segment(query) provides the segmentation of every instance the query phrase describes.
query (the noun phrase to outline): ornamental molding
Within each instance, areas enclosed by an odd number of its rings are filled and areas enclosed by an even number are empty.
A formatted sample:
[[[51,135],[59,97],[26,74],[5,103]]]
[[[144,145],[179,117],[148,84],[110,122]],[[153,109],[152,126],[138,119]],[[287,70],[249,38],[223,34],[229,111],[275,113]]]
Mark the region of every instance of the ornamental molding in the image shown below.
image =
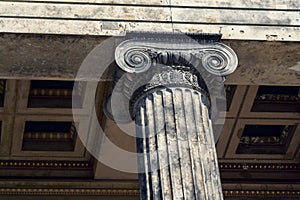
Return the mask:
[[[90,188],[40,188],[33,187],[31,188],[0,188],[0,193],[1,195],[5,194],[10,195],[10,194],[21,195],[65,195],[63,196],[72,195],[77,195],[81,196],[90,195],[111,196],[139,196],[139,189],[129,189],[125,188],[123,189],[99,188],[94,189]]]
[[[41,169],[62,169],[60,168],[67,169],[79,169],[88,170],[93,168],[92,162],[88,161],[48,161],[14,160],[2,160],[0,163],[0,170],[9,168],[12,169],[26,169],[30,168]],[[234,163],[224,162],[220,162],[219,165],[220,170],[254,170],[271,171],[278,170],[291,171],[300,170],[300,165],[293,163],[240,163],[232,162]]]
[[[276,170],[283,171],[291,171],[300,170],[300,166],[299,164],[291,163],[230,163],[220,162],[219,165],[220,170],[238,170],[236,171],[245,170],[253,170],[258,171],[256,170],[263,171],[272,171]]]
[[[69,195],[84,196],[88,195],[111,196],[139,196],[140,194],[139,189],[126,189],[128,188],[120,189],[104,188],[98,189],[92,188],[94,189],[86,188],[31,188],[25,187],[27,188],[0,188],[0,194],[3,195]],[[274,197],[295,198],[300,198],[300,190],[263,190],[259,189],[257,190],[223,190],[224,196],[229,197]]]
[[[52,170],[59,169],[70,169],[87,170],[91,170],[93,167],[91,162],[89,161],[40,161],[12,160],[2,160],[0,163],[0,170],[3,169],[7,170],[7,168],[16,169],[54,169]]]
[[[156,73],[151,79],[147,88],[152,88],[161,85],[176,85],[180,86],[184,85],[193,86],[197,88],[199,88],[198,77],[188,71],[178,70],[167,70],[169,71],[164,71],[160,73]]]

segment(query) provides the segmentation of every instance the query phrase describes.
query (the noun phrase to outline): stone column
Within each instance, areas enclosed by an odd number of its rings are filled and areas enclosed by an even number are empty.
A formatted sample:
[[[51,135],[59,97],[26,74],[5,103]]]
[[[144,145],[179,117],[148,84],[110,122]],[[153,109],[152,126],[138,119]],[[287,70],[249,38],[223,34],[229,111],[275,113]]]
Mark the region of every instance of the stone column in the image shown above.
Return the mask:
[[[135,110],[137,126],[137,133],[141,135],[137,140],[137,146],[138,152],[144,155],[138,158],[140,170],[147,173],[140,173],[141,195],[142,199],[185,199],[189,200],[196,199],[222,199],[222,194],[214,142],[212,133],[211,120],[210,120],[206,93],[189,88],[181,87],[170,87],[166,88],[157,88],[144,94],[138,102]]]
[[[220,79],[216,78],[233,72],[237,64],[237,57],[231,49],[217,41],[214,35],[200,35],[194,43],[180,36],[180,40],[164,38],[160,41],[149,38],[126,40],[116,48],[116,60],[118,65],[128,73],[121,85],[117,86],[119,91],[123,91],[124,97],[130,99],[132,114],[136,122],[138,161],[141,199],[152,199],[157,200],[162,199],[209,200],[218,200],[223,199],[211,119],[211,109],[215,102],[210,94],[215,88]],[[210,86],[206,85],[209,81]],[[211,73],[215,75],[210,77]]]

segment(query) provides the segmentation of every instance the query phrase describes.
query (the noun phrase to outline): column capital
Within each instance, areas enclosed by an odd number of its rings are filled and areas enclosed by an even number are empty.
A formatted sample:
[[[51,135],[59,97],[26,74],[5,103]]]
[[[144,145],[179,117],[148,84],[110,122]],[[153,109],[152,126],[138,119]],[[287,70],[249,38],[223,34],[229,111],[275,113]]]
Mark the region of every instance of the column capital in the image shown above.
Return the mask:
[[[236,69],[238,62],[237,56],[231,48],[220,42],[221,34],[194,34],[190,35],[169,33],[129,33],[121,43],[116,47],[115,54],[115,60],[120,70],[115,73],[114,90],[112,96],[119,100],[112,104],[109,99],[105,110],[107,115],[119,122],[126,122],[132,119],[128,112],[132,112],[133,105],[140,96],[155,88],[166,87],[185,87],[194,89],[204,94],[208,97],[208,106],[213,107],[210,110],[213,116],[217,116],[218,110],[216,104],[218,98],[225,98],[223,83],[226,75],[232,73]],[[121,114],[127,109],[130,109],[125,115]]]
[[[155,34],[148,34],[144,36],[127,39],[118,45],[115,51],[115,58],[116,62],[120,68],[129,73],[140,73],[145,72],[154,67],[169,66],[194,67],[197,71],[203,68],[212,74],[219,76],[225,76],[230,74],[235,71],[238,61],[236,54],[231,48],[220,42],[218,35],[201,34],[189,36],[190,35],[172,34],[169,33],[164,35],[160,34],[155,37]]]

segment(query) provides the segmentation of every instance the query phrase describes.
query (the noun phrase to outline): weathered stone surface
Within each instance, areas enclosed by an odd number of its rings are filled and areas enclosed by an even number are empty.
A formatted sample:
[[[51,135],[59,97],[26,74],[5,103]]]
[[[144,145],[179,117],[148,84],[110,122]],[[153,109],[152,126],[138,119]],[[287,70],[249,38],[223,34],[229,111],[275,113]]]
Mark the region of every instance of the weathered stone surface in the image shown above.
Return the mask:
[[[94,4],[92,3],[109,4],[121,4],[129,5],[127,4],[134,5],[159,5],[190,6],[194,6],[198,7],[202,6],[217,7],[222,7],[227,6],[225,7],[242,8],[263,8],[268,9],[266,8],[273,9],[295,9],[299,7],[299,0],[263,0],[265,1],[257,0],[245,1],[239,0],[235,1],[227,0],[215,1],[217,0],[171,0],[173,1],[165,0],[137,0],[133,1],[129,0],[72,0],[71,3],[83,3],[81,4],[87,3]],[[66,2],[66,0],[49,0],[46,2]],[[31,2],[42,2],[45,0],[31,0]]]
[[[86,36],[69,36],[21,34],[0,34],[0,78],[12,78],[29,79],[33,78],[40,79],[74,79],[79,68],[82,62],[91,50],[108,37]],[[255,85],[259,84],[272,85],[300,85],[300,80],[298,67],[300,60],[300,43],[296,42],[271,42],[249,41],[228,41],[223,42],[233,48],[237,54],[239,59],[239,65],[236,71],[227,77],[226,83],[230,84],[247,85]]]
[[[148,6],[120,5],[116,6],[112,5],[84,5],[68,3],[70,4],[43,3],[21,2],[0,2],[1,9],[0,12],[0,16],[21,17],[26,18],[30,17],[44,19],[81,19],[100,20],[138,21],[169,22],[182,22],[189,23],[189,22],[202,24],[207,23],[216,24],[214,23],[233,24],[247,24],[258,25],[262,24],[266,26],[272,25],[285,26],[289,25],[294,26],[299,25],[299,12],[294,8],[296,10],[289,10],[289,12],[275,9],[271,11],[267,10],[252,10],[251,7],[244,10],[243,15],[240,14],[241,9],[237,8],[226,9],[220,6],[220,8],[201,8],[197,7],[189,8],[183,8],[182,4],[177,7],[171,8],[163,6]],[[188,15],[185,13],[191,13]]]
[[[141,199],[198,199],[222,199],[221,185],[220,180],[210,119],[209,119],[205,96],[198,91],[185,88],[170,88],[168,89],[161,89],[154,92],[148,93],[138,102],[136,113],[136,121],[141,126],[137,128],[137,132],[140,137],[137,141],[138,152],[140,153],[139,162],[140,171],[145,173],[140,173],[141,195]]]
[[[172,4],[177,5],[196,6],[194,7],[201,6],[217,7],[244,8],[254,8],[263,9],[261,8],[268,9],[294,9],[299,8],[299,1],[297,0],[263,0],[265,1],[257,0],[246,1],[240,0],[233,1],[229,0],[178,0],[172,0]]]
[[[26,35],[2,34],[0,38],[0,73],[1,78],[14,78],[29,79],[33,78],[44,79],[74,79],[81,63],[91,50],[102,41],[106,37],[78,36],[60,36],[60,37],[48,35]]]
[[[237,69],[234,73],[227,77],[227,83],[250,85],[300,85],[300,71],[293,67],[299,66],[300,58],[300,43],[280,42],[254,42],[246,41],[241,42],[233,41],[223,41],[228,45],[234,49],[238,56],[239,60],[239,65]]]
[[[71,4],[73,3],[66,4],[46,3],[14,2],[0,2],[0,7],[2,8],[0,11],[0,16],[22,17],[26,18],[27,17],[50,18],[71,19],[110,20],[117,20],[124,21],[128,20],[147,21],[170,21],[170,11],[168,7],[132,6],[94,5],[89,5]]]
[[[253,40],[299,41],[300,36],[299,29],[299,1],[295,0],[284,1],[280,0],[273,0],[263,1],[256,0],[248,2],[240,0],[235,1],[225,0],[220,1],[212,0],[195,0],[191,1],[181,0],[171,1],[167,0],[159,1],[158,0],[152,1],[141,0],[135,1],[124,0],[120,1],[80,0],[66,1],[62,0],[54,1],[44,1],[37,0],[33,1],[22,2],[18,1],[0,2],[0,32],[13,33],[71,34],[87,35],[118,35],[123,34],[127,31],[170,31],[191,32],[222,33],[226,39]]]

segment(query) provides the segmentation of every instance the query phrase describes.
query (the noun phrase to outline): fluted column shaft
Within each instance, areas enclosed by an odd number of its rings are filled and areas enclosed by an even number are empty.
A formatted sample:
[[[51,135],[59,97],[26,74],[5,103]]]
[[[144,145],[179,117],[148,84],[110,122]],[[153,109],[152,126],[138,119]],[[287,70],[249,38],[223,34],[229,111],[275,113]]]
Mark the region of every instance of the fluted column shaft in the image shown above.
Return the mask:
[[[139,154],[138,163],[140,172],[139,176],[141,195],[141,199],[154,200],[164,199],[207,200],[218,200],[223,199],[220,180],[215,147],[212,130],[212,125],[209,114],[209,109],[207,103],[207,96],[199,91],[191,88],[179,87],[174,86],[166,88],[156,88],[146,92],[140,97],[135,106],[135,116],[137,127],[137,149]]]
[[[173,200],[181,199],[190,200],[219,200],[223,199],[212,130],[211,115],[218,115],[218,99],[223,99],[222,86],[225,76],[232,73],[236,69],[238,62],[235,52],[229,47],[220,42],[221,34],[183,34],[165,33],[161,34],[155,33],[148,33],[144,34],[140,33],[128,34],[128,38],[117,46],[115,52],[115,61],[125,74],[120,79],[114,87],[121,98],[129,101],[122,104],[124,108],[130,107],[130,117],[114,116],[114,120],[120,118],[120,121],[133,117],[136,121],[139,176],[141,191],[141,199],[153,199],[158,200],[162,199]],[[122,109],[117,109],[118,113],[122,113]]]

